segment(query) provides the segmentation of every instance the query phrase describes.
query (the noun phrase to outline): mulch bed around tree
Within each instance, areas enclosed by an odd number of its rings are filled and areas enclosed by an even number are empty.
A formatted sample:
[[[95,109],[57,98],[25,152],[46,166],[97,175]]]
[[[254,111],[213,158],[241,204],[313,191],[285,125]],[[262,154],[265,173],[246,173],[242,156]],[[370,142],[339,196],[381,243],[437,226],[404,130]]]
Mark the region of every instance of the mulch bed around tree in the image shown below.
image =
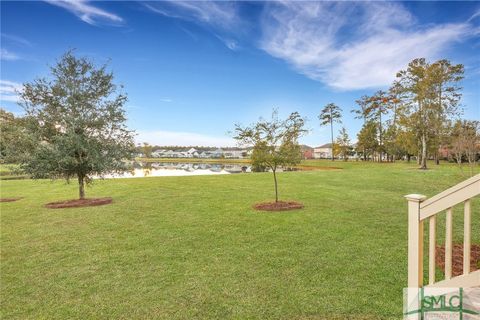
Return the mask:
[[[463,275],[463,244],[453,244],[452,263],[452,275],[454,276]],[[474,271],[479,269],[480,257],[480,245],[476,244],[471,244],[471,251],[470,272]],[[436,265],[444,271],[445,269],[445,246],[436,246]]]
[[[258,203],[253,206],[253,208],[257,210],[268,211],[285,211],[290,210],[301,209],[305,206],[304,205],[298,202],[292,201],[280,201],[276,202],[270,202]]]
[[[21,199],[22,199],[22,197],[19,197],[15,198],[0,198],[0,202],[12,202],[17,201]]]
[[[56,202],[49,203],[45,205],[45,207],[54,209],[59,208],[71,208],[80,207],[97,206],[104,205],[112,203],[112,198],[108,197],[104,198],[93,198],[79,199],[71,200]]]

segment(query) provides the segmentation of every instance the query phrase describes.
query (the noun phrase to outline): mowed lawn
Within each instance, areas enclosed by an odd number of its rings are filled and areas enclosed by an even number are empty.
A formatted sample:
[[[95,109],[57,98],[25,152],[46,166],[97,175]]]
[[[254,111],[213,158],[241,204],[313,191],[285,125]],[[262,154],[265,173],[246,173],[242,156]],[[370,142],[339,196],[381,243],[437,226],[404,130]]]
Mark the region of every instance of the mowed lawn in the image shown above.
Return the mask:
[[[403,196],[410,193],[421,193],[431,196],[467,178],[468,170],[461,171],[456,166],[443,164],[425,172],[417,170],[415,164],[374,164],[310,161],[307,166],[340,166],[342,170],[290,172],[278,174],[281,199],[299,200],[305,204],[304,210],[277,213],[255,212],[251,204],[273,198],[273,176],[267,173],[212,176],[142,178],[97,181],[87,191],[87,197],[113,196],[113,204],[99,207],[68,209],[45,209],[44,203],[77,197],[77,185],[61,182],[22,180],[1,181],[1,197],[25,197],[20,201],[1,204],[1,316],[5,319],[296,319],[352,318],[371,319],[402,318],[402,291],[407,279],[407,206]],[[476,198],[473,202],[472,243],[480,243],[480,201]],[[462,242],[463,206],[454,211],[454,240]],[[444,238],[444,220],[440,218],[437,231]]]

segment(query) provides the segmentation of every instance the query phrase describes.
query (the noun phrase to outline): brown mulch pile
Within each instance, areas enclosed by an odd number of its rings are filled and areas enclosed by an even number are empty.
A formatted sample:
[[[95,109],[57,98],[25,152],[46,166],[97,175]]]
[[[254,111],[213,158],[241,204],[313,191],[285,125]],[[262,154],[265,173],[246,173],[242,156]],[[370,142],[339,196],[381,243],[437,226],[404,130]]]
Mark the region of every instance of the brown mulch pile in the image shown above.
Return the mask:
[[[45,207],[54,209],[59,208],[69,208],[80,207],[97,206],[104,205],[112,203],[112,198],[108,197],[104,198],[92,198],[80,199],[70,200],[58,202],[54,202],[46,204]]]
[[[22,199],[22,197],[19,197],[15,198],[0,198],[0,202],[12,202],[17,201],[21,199]]]
[[[452,263],[452,275],[454,276],[463,275],[463,244],[453,244]],[[471,251],[470,272],[477,270],[480,262],[480,245],[476,244],[471,244]],[[445,269],[445,246],[436,246],[436,265],[444,271]]]
[[[292,201],[280,201],[276,202],[269,202],[259,203],[254,205],[253,208],[257,210],[270,211],[285,211],[290,210],[301,209],[305,206],[304,205],[298,202]]]

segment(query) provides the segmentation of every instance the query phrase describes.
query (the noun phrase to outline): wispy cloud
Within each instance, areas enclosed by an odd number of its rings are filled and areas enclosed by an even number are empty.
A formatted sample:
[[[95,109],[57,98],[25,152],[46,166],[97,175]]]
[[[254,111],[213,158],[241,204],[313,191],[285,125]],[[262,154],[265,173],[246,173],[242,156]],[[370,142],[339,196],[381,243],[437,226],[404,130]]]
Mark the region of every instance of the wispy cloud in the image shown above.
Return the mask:
[[[0,60],[11,61],[12,61],[20,59],[20,56],[4,48],[1,48],[0,51]]]
[[[18,102],[19,98],[17,94],[17,92],[21,91],[23,87],[22,84],[16,82],[5,80],[0,80],[0,101]]]
[[[154,12],[161,15],[173,18],[177,18],[210,27],[214,28],[214,32],[216,37],[225,44],[225,46],[231,50],[239,50],[238,42],[232,36],[233,33],[237,33],[241,28],[243,22],[238,13],[238,7],[236,3],[224,1],[179,1],[167,0],[163,1],[144,3],[145,7]],[[223,32],[225,35],[218,34]]]
[[[187,145],[210,146],[235,146],[235,141],[231,138],[206,135],[197,133],[187,132],[165,131],[137,131],[138,134],[136,138],[136,142],[139,143],[147,142],[151,144],[158,145]]]
[[[217,38],[222,41],[227,48],[233,51],[236,51],[240,49],[240,47],[237,41],[231,38],[226,37],[218,35],[216,35]]]
[[[3,33],[1,33],[1,37],[6,40],[18,44],[25,46],[30,46],[32,45],[31,42],[21,37],[14,35]]]
[[[161,103],[162,102],[164,102],[169,103],[174,101],[170,98],[160,98]]]
[[[118,24],[123,22],[123,20],[120,16],[97,7],[90,4],[90,2],[86,0],[43,0],[49,3],[58,6],[67,10],[74,14],[83,21],[91,25],[96,25],[101,22],[108,22]]]
[[[298,72],[310,78],[341,90],[347,90],[378,87],[389,85],[398,71],[414,58],[423,57],[430,59],[438,58],[456,42],[480,34],[478,27],[474,27],[472,21],[477,19],[479,14],[475,12],[466,23],[444,24],[421,26],[416,19],[402,4],[394,2],[374,2],[329,1],[315,2],[291,1],[266,2],[256,29],[260,36],[260,40],[252,39],[258,46],[270,55],[285,60]],[[155,13],[200,24],[211,30],[213,34],[231,50],[238,50],[242,27],[248,25],[241,16],[240,3],[204,1],[175,1],[169,0],[143,4]]]
[[[267,5],[262,23],[263,35],[260,45],[266,52],[289,63],[299,72],[312,79],[317,80],[337,89],[345,90],[384,86],[390,84],[397,71],[405,67],[410,60],[418,57],[435,58],[455,41],[459,41],[472,34],[473,28],[467,23],[437,25],[425,27],[418,26],[414,18],[401,4],[388,2],[301,2],[284,2]]]
[[[196,22],[201,22],[205,23],[226,29],[231,29],[238,25],[241,21],[237,13],[237,6],[234,2],[220,1],[216,2],[212,1],[183,1],[165,0],[167,1],[150,2],[143,4],[149,9],[154,12],[165,16],[184,19]]]

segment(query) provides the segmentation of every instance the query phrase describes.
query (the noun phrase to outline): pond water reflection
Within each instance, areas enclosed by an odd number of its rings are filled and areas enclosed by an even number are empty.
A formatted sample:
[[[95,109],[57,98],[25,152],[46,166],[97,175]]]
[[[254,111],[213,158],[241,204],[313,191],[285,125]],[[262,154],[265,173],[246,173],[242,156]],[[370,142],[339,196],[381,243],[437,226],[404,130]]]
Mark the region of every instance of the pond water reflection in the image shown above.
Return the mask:
[[[251,166],[247,164],[204,163],[172,162],[135,162],[133,168],[133,170],[122,174],[115,174],[105,175],[105,178],[134,178],[147,177],[170,176],[182,176],[205,175],[212,175],[227,174],[251,172]]]

